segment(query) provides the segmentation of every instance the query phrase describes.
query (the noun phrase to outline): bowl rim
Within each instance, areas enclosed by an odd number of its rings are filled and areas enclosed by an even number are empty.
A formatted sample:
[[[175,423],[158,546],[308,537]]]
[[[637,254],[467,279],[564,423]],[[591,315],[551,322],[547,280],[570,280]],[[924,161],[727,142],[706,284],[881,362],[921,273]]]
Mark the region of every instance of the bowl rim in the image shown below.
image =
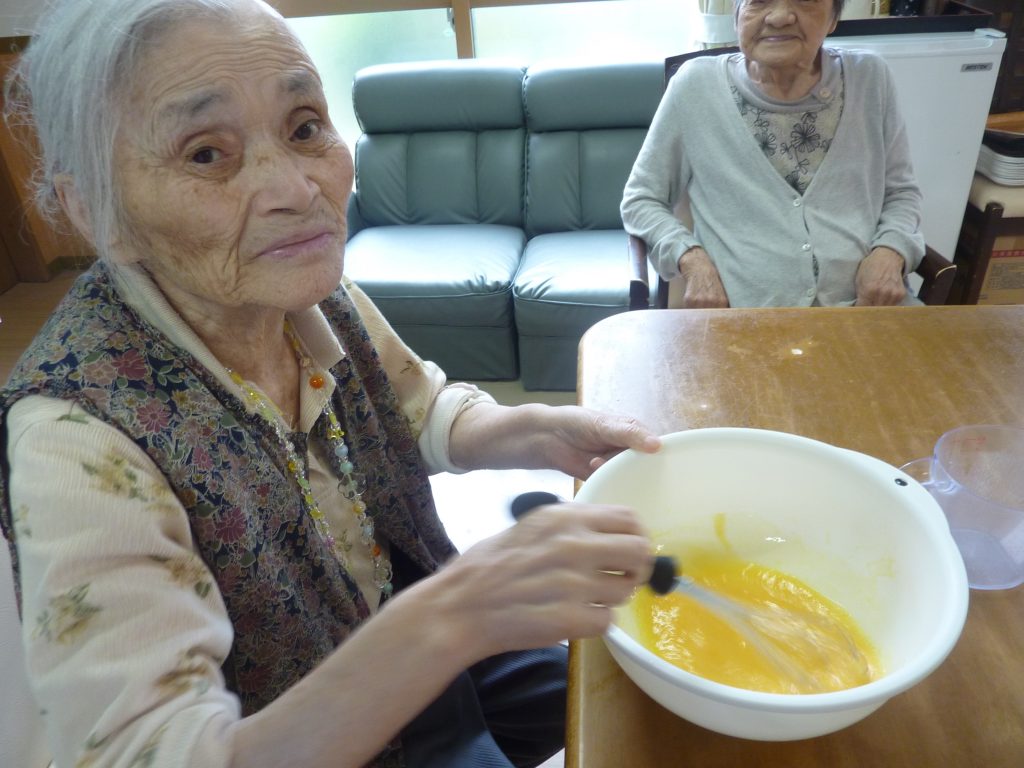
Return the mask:
[[[920,487],[923,508],[935,511],[930,517],[921,519],[935,536],[945,554],[943,571],[949,600],[944,601],[944,611],[928,642],[913,659],[895,671],[864,685],[838,691],[813,694],[769,693],[731,686],[698,676],[672,664],[648,650],[613,622],[603,637],[606,644],[622,653],[634,663],[648,672],[671,681],[691,693],[723,703],[752,709],[786,713],[820,713],[847,710],[880,702],[908,689],[927,676],[942,663],[956,645],[966,620],[970,592],[963,562],[942,510],[926,490]],[[738,437],[777,444],[811,446],[832,453],[838,460],[860,464],[876,472],[885,472],[915,486],[921,485],[901,470],[872,456],[801,435],[773,430],[739,427],[709,427],[692,429],[661,435],[662,447],[711,438]],[[640,452],[628,450],[615,456],[596,470],[592,478],[606,467],[624,463]],[[576,498],[585,491],[585,482]]]

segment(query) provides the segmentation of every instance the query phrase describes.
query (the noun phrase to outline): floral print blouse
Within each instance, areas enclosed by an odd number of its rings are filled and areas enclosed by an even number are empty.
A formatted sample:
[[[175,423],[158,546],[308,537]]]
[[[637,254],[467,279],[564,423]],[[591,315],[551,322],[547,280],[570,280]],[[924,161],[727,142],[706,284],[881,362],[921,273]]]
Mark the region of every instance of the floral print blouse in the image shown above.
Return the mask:
[[[802,100],[790,103],[775,101],[764,95],[749,79],[742,63],[730,69],[731,91],[740,113],[765,157],[794,190],[803,195],[826,155],[835,135],[843,107],[843,82],[841,65],[823,53],[824,64],[822,81]],[[829,64],[837,65],[834,70]]]
[[[229,726],[243,715],[238,696],[227,689],[222,667],[232,648],[234,632],[218,583],[196,551],[186,511],[150,458],[127,436],[65,401],[31,395],[14,404],[7,417],[8,454],[12,459],[9,490],[22,574],[23,639],[30,683],[40,709],[56,764],[62,768],[227,766],[230,758]],[[429,471],[459,471],[448,458],[447,441],[451,423],[466,409],[491,398],[470,385],[447,385],[443,372],[404,345],[357,286],[346,284],[391,380]],[[202,363],[226,387],[234,384],[202,343],[180,319],[141,269],[123,267],[115,273],[119,291],[140,315]],[[317,362],[328,368],[343,352],[318,308],[290,317],[298,335]],[[311,451],[310,478],[322,509],[339,530],[348,525],[352,513],[323,462]],[[302,391],[299,429],[308,430],[319,415],[326,392]],[[352,568],[372,610],[378,601],[365,565]],[[230,539],[232,520],[224,518],[220,534]],[[205,436],[198,433],[189,439],[201,444]],[[140,421],[160,415],[138,413]],[[132,372],[111,370],[111,377]]]
[[[822,78],[807,96],[797,102],[782,102],[768,97],[750,80],[743,62],[738,57],[730,67],[731,92],[740,114],[764,156],[791,188],[803,196],[831,146],[842,114],[844,89],[841,61],[822,51]],[[820,264],[816,254],[812,254],[812,269],[815,280],[820,275]]]

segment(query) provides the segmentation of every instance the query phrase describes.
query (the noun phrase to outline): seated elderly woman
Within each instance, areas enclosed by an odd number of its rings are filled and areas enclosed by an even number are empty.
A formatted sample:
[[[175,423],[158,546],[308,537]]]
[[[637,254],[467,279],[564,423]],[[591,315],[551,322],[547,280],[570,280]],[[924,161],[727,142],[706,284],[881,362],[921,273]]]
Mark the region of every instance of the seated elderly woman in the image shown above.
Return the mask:
[[[919,231],[921,196],[912,172],[907,135],[897,107],[893,78],[883,60],[868,53],[833,50],[822,44],[838,23],[844,0],[736,0],[735,11],[740,53],[696,58],[685,63],[670,81],[625,188],[621,211],[626,230],[646,242],[650,259],[663,279],[683,278],[683,307],[913,304],[904,276],[915,269],[924,255],[924,241]],[[692,230],[676,216],[689,200]]]
[[[42,143],[42,202],[61,207],[100,253],[27,350],[0,395],[0,515],[17,564],[29,677],[59,766],[535,765],[559,748],[564,734],[565,652],[558,640],[602,633],[611,613],[650,572],[649,540],[628,508],[572,504],[543,506],[519,524],[457,556],[432,504],[427,472],[492,467],[553,467],[582,478],[625,446],[654,452],[660,441],[631,420],[569,407],[503,407],[470,385],[446,385],[444,373],[406,348],[358,288],[342,279],[345,209],[353,179],[351,156],[330,122],[318,73],[279,15],[257,0],[64,0],[49,10],[8,88],[8,102],[35,125]]]

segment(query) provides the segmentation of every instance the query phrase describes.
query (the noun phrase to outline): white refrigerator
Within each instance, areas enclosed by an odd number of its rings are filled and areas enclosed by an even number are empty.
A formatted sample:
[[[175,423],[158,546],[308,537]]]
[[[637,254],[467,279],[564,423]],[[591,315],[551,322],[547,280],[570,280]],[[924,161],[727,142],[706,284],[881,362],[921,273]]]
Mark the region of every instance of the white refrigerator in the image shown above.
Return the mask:
[[[927,244],[952,261],[1006,42],[1004,33],[992,28],[961,32],[830,37],[825,44],[836,48],[869,50],[883,57],[893,72],[903,116],[907,125],[915,173],[923,195],[923,232]]]

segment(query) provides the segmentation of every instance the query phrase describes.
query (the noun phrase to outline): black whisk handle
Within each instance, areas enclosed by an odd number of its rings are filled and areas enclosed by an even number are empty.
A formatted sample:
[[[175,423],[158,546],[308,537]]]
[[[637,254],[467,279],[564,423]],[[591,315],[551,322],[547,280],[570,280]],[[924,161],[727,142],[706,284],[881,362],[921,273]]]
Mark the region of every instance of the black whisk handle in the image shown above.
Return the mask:
[[[520,494],[515,497],[510,504],[510,511],[513,518],[518,521],[535,508],[543,505],[563,503],[563,499],[552,493],[541,491],[534,491]]]
[[[657,556],[654,561],[654,566],[650,577],[648,583],[651,589],[658,595],[663,595],[672,591],[675,585],[677,577],[677,563],[675,558],[670,556]]]

